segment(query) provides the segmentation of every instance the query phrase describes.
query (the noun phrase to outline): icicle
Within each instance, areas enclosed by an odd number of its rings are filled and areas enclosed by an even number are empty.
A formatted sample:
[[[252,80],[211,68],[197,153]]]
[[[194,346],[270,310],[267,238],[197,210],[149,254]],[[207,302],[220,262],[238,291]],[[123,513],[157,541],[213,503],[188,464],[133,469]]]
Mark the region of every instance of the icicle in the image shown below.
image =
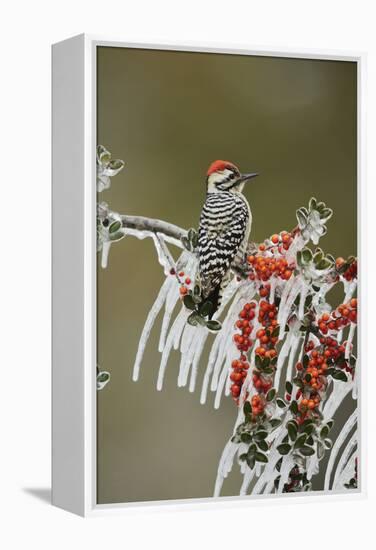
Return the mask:
[[[358,363],[356,362],[353,368],[354,368],[354,377],[353,382],[352,397],[353,399],[357,399],[358,398],[358,394],[359,374],[359,370]]]
[[[344,486],[350,479],[354,477],[356,460],[357,454],[357,446],[352,446],[352,449],[346,465],[343,468],[340,475],[338,477],[335,484],[334,483],[331,490],[342,491],[346,490]]]
[[[349,360],[351,349],[352,343],[355,333],[356,328],[356,324],[352,323],[351,323],[346,345],[345,352],[345,359]]]
[[[282,463],[280,471],[280,479],[278,489],[277,493],[278,492],[280,495],[283,491],[284,485],[288,482],[289,476],[289,474],[294,465],[294,461],[291,455],[287,455],[283,457]]]
[[[134,229],[127,228],[123,230],[124,235],[128,235],[133,236],[141,240],[145,239],[146,238],[154,238],[155,234],[154,232],[150,231],[135,229]],[[164,241],[174,245],[182,250],[183,246],[182,242],[178,239],[164,235],[163,234]]]
[[[238,317],[239,313],[247,301],[251,300],[255,291],[254,286],[244,285],[241,290],[237,295],[231,306],[221,330],[217,337],[219,337],[219,347],[215,349],[216,358],[212,358],[212,352],[209,357],[209,363],[214,359],[213,373],[211,384],[211,390],[216,391],[218,384],[220,374],[225,358],[225,350],[231,342],[233,337],[234,327],[235,322]]]
[[[356,451],[358,444],[358,435],[356,430],[350,439],[346,446],[346,447],[341,456],[336,469],[332,487],[334,489],[338,486],[338,482],[341,477],[343,471],[350,460],[352,455]]]
[[[300,334],[293,334],[291,341],[291,348],[290,350],[288,363],[286,373],[286,380],[291,380],[292,376],[292,372],[294,364],[294,360],[296,355],[296,352],[298,348],[302,338]]]
[[[344,299],[344,303],[348,303],[349,301],[352,297],[357,287],[357,280],[349,281],[343,279],[343,282],[345,294]]]
[[[153,239],[155,247],[157,252],[159,264],[164,268],[165,275],[168,275],[171,269],[174,268],[175,264],[166,246],[162,235],[158,234],[153,234]]]
[[[164,316],[163,317],[162,325],[160,335],[158,351],[162,353],[165,346],[166,338],[168,329],[172,315],[174,309],[179,299],[179,295],[178,284],[173,285],[169,294],[167,297]]]
[[[189,371],[190,362],[189,361],[190,355],[194,353],[194,347],[192,343],[196,333],[197,328],[186,323],[183,333],[181,343],[181,358],[179,370],[178,381],[178,387],[185,386],[187,382]]]
[[[173,330],[173,349],[178,350],[180,344],[180,340],[185,326],[186,321],[190,313],[182,306],[181,312],[179,314],[170,330],[171,333]]]
[[[278,322],[280,326],[280,331],[279,338],[281,341],[284,337],[286,323],[291,311],[291,309],[296,298],[299,294],[302,288],[302,281],[298,278],[291,277],[289,281],[294,280],[295,284],[292,288],[287,298],[282,304],[282,298],[279,308],[278,318]]]
[[[284,288],[282,292],[279,307],[280,312],[281,310],[284,306],[284,305],[293,286],[296,281],[296,280],[295,276],[292,276],[285,284]]]
[[[274,303],[275,297],[275,292],[277,285],[278,282],[276,276],[272,276],[270,280],[270,286],[269,303],[272,304]]]
[[[198,366],[199,362],[209,331],[204,327],[200,327],[200,335],[195,345],[195,352],[192,364],[191,372],[191,376],[190,380],[189,389],[190,392],[194,392],[195,388],[198,370]]]
[[[156,318],[162,308],[168,294],[174,281],[170,278],[166,278],[152,307],[149,313],[144,326],[140,339],[139,343],[136,357],[133,372],[133,380],[137,381],[139,377],[139,372],[141,363],[144,353],[146,345]]]
[[[325,476],[324,490],[329,490],[330,480],[336,458],[339,451],[349,434],[356,424],[357,422],[357,410],[355,410],[348,419],[344,425],[333,446],[330,456]]]
[[[180,339],[182,331],[184,328],[189,312],[183,307],[181,311],[176,318],[171,328],[166,341],[165,347],[163,351],[158,374],[157,385],[157,390],[159,391],[162,389],[163,385],[164,376],[168,360],[173,344]]]
[[[106,269],[108,265],[108,259],[111,246],[111,241],[104,241],[102,245],[101,265],[102,269]]]
[[[240,495],[242,496],[246,495],[250,484],[255,476],[255,468],[252,469],[248,468],[245,473],[243,479],[243,480],[240,491]]]
[[[290,330],[285,340],[279,353],[276,367],[276,371],[274,381],[274,386],[277,390],[279,388],[280,380],[284,363],[290,351],[291,346],[292,342],[292,338],[293,334]]]
[[[206,402],[210,378],[211,375],[218,356],[219,351],[225,331],[228,329],[228,319],[237,300],[236,294],[239,289],[239,285],[235,282],[231,282],[228,286],[225,291],[222,301],[221,312],[235,294],[235,297],[224,322],[221,331],[216,336],[210,352],[209,358],[203,380],[200,399],[200,403],[203,404]]]
[[[213,496],[217,498],[220,494],[224,480],[230,472],[232,468],[233,461],[238,449],[238,444],[233,443],[229,441],[224,449],[219,463]]]
[[[332,382],[333,388],[332,392],[323,407],[323,414],[326,421],[332,419],[335,413],[342,403],[345,398],[352,389],[353,385],[350,381],[346,383],[341,381],[333,380]]]
[[[298,316],[299,320],[303,320],[304,316],[304,307],[307,295],[309,290],[309,286],[302,280],[302,288],[301,292],[299,305]]]

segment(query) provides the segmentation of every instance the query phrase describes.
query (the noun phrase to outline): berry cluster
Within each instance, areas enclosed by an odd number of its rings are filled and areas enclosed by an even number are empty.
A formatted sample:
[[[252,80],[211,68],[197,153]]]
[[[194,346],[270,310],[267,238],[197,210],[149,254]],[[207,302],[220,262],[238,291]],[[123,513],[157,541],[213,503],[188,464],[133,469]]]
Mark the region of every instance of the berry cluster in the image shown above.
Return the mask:
[[[277,309],[275,304],[271,304],[263,300],[259,302],[258,320],[262,327],[257,331],[256,336],[258,345],[255,349],[255,357],[256,355],[255,365],[252,372],[252,380],[254,388],[258,392],[251,398],[251,402],[252,413],[254,417],[258,417],[264,413],[266,404],[271,394],[267,397],[273,385],[275,370],[275,366],[277,359],[277,352],[275,347],[278,341],[278,334],[279,330],[278,323],[276,319],[277,313]]]
[[[335,262],[336,270],[341,273],[344,279],[348,281],[352,281],[357,278],[357,260],[353,257],[346,261],[343,257],[338,257]]]
[[[259,415],[263,414],[265,408],[266,402],[264,395],[256,394],[251,399],[252,414],[256,417]]]
[[[251,302],[245,304],[243,308],[239,314],[239,319],[236,323],[236,328],[240,329],[240,334],[238,333],[234,335],[233,339],[239,351],[246,352],[252,347],[253,343],[250,337],[253,329],[252,321],[255,317],[256,302]]]
[[[245,379],[247,375],[247,371],[249,368],[249,364],[246,356],[242,354],[239,360],[232,361],[232,372],[230,378],[233,383],[231,386],[231,393],[234,399],[238,398],[240,394],[241,388]]]
[[[264,300],[261,300],[259,305],[258,320],[261,324],[263,328],[259,329],[256,334],[257,339],[259,340],[260,345],[256,348],[255,352],[257,355],[271,359],[277,355],[275,347],[278,341],[278,336],[279,332],[277,318],[277,308],[274,303],[270,303]]]
[[[357,299],[353,297],[348,304],[344,304],[340,305],[337,309],[330,314],[325,312],[318,321],[318,327],[321,333],[324,335],[328,334],[329,330],[336,331],[340,330],[345,327],[351,323],[357,323]]]
[[[317,326],[320,335],[319,344],[316,348],[312,340],[308,342],[304,349],[305,354],[303,360],[296,363],[297,377],[294,381],[299,387],[296,396],[298,402],[298,412],[297,419],[298,423],[303,423],[310,410],[315,414],[320,403],[327,386],[327,379],[329,375],[338,380],[347,381],[347,373],[353,374],[354,368],[351,358],[345,359],[346,343],[341,343],[332,335],[328,335],[329,330],[334,333],[339,331],[351,322],[356,322],[357,312],[357,299],[353,298],[349,303],[340,305],[334,312],[324,314],[318,319]]]
[[[274,234],[269,241],[269,244],[263,243],[259,245],[258,252],[247,257],[247,261],[250,269],[249,276],[250,280],[268,281],[274,274],[283,280],[287,280],[291,278],[295,265],[288,262],[284,256],[285,253],[289,248],[293,239],[292,234],[283,231],[280,235]]]
[[[236,360],[232,361],[232,371],[230,378],[233,383],[231,386],[231,394],[235,400],[239,397],[241,389],[249,367],[245,353],[252,347],[253,343],[250,337],[253,330],[253,325],[252,321],[255,317],[256,302],[251,302],[245,304],[239,314],[239,318],[235,325],[240,331],[240,333],[236,333],[233,338],[235,344],[237,348],[241,353],[240,358]]]
[[[179,291],[181,296],[183,297],[188,294],[189,290],[189,288],[192,282],[190,278],[190,277],[187,276],[183,281],[182,279],[185,275],[184,271],[180,271],[177,275],[175,268],[171,268],[170,271],[170,275],[175,276],[177,277],[180,284],[180,286]]]

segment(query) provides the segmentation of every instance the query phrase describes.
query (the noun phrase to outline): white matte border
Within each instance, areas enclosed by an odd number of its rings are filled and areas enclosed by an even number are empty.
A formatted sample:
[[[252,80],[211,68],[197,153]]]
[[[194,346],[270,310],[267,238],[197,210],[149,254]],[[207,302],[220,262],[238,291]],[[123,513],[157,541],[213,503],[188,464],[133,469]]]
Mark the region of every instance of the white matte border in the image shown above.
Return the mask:
[[[367,333],[365,308],[367,283],[366,276],[366,220],[365,107],[366,53],[343,52],[332,50],[304,50],[288,49],[278,50],[265,48],[235,47],[221,43],[173,43],[163,44],[129,43],[85,34],[85,253],[84,263],[85,283],[84,301],[85,329],[85,362],[84,366],[85,374],[85,516],[93,516],[124,513],[141,513],[146,510],[153,511],[163,511],[167,508],[176,511],[251,506],[278,505],[289,502],[293,503],[332,502],[345,500],[350,501],[366,498],[366,396],[363,390],[366,386],[365,356]],[[106,47],[135,48],[180,51],[299,58],[356,62],[358,71],[357,84],[357,161],[358,210],[357,215],[358,253],[360,272],[360,284],[358,290],[360,301],[360,319],[358,337],[359,348],[360,382],[358,397],[358,406],[359,410],[358,425],[360,446],[359,459],[359,487],[357,491],[346,492],[325,491],[297,494],[241,496],[128,503],[96,504],[96,300],[96,248],[95,244],[96,210],[95,160],[96,140],[96,50],[97,46]]]

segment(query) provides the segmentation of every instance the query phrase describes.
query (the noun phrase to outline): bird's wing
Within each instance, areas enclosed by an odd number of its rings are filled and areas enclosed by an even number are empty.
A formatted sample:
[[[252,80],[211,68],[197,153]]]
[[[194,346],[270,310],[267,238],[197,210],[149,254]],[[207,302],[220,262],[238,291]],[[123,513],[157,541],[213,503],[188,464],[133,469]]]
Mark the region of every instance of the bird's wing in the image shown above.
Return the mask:
[[[227,273],[245,237],[249,214],[248,209],[243,200],[232,193],[213,194],[208,195],[201,214],[199,232],[199,265],[201,282],[203,294],[206,297],[220,284]]]

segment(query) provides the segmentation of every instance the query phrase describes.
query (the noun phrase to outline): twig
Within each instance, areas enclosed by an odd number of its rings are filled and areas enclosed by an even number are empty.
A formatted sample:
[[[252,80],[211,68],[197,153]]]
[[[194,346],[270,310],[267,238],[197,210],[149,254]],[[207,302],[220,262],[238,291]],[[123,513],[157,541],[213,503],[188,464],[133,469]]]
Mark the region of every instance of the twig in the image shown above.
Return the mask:
[[[187,231],[184,229],[171,223],[156,219],[141,216],[121,215],[122,227],[132,229],[143,231],[147,231],[155,233],[160,233],[166,236],[180,240],[183,236],[187,236]]]

